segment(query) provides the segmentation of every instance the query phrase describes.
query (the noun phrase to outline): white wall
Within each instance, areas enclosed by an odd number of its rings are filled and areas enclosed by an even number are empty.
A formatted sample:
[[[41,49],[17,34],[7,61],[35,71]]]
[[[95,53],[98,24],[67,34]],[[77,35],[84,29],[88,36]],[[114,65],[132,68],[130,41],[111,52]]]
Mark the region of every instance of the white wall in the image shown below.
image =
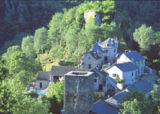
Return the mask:
[[[112,79],[117,78],[113,76],[113,74],[117,74],[120,79],[121,77],[122,79],[123,75],[122,71],[117,68],[118,67],[113,66],[113,67],[107,70],[107,72],[111,78],[114,78]]]
[[[124,84],[128,85],[129,84],[133,84],[135,81],[136,70],[131,71],[127,72],[123,72],[115,66],[114,66],[106,71],[108,72],[108,73],[111,78],[115,79],[117,77],[113,77],[114,74],[118,74],[117,75],[120,79],[124,79],[125,80]],[[133,82],[132,79],[132,71],[133,73]]]
[[[145,60],[138,61],[134,62],[128,58],[123,54],[120,56],[121,57],[117,59],[117,63],[120,63],[131,62],[135,63],[138,68],[138,76],[140,76],[144,73],[145,61]]]
[[[48,87],[49,83],[49,81],[40,80],[36,80],[36,84],[35,88],[38,89],[46,89]],[[40,88],[40,84],[42,81],[42,88]]]
[[[131,60],[127,58],[123,53],[117,60],[117,64],[120,63],[131,62]]]

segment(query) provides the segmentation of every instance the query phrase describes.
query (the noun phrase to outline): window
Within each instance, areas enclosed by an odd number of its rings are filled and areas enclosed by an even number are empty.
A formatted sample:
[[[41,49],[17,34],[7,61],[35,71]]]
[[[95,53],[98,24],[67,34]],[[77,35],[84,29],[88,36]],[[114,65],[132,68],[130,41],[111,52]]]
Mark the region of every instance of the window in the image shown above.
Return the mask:
[[[88,69],[91,69],[91,64],[89,64],[88,67]]]
[[[94,79],[94,82],[97,82],[97,79]]]
[[[90,56],[87,58],[90,59]]]
[[[76,102],[76,98],[77,98],[75,94],[73,97],[74,102],[75,100]]]
[[[116,74],[112,74],[113,77],[116,77],[118,75]]]
[[[103,88],[102,84],[99,84],[99,89],[97,90],[102,91],[103,89]]]

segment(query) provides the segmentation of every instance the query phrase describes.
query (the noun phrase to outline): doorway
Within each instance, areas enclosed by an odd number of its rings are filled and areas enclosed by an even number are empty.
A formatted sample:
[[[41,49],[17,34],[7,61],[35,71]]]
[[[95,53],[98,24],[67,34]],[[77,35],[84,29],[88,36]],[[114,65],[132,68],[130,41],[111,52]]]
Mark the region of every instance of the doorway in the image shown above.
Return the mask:
[[[42,82],[40,82],[40,88],[42,88]]]
[[[107,63],[108,61],[108,57],[106,55],[104,58],[104,63]]]

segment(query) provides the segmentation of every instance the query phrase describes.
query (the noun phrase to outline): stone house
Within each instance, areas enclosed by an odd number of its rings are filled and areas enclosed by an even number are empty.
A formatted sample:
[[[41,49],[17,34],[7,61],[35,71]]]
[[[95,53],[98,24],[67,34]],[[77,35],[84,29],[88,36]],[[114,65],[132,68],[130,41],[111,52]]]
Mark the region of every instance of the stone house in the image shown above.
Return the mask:
[[[114,64],[114,65],[110,67],[105,71],[110,75],[108,76],[114,79],[118,78],[120,79],[124,79],[124,84],[127,85],[133,84],[136,80],[135,79],[137,70],[138,70],[137,66],[133,63],[129,62],[125,62],[125,63]]]
[[[103,51],[102,55],[103,59],[103,63],[105,64],[108,63],[112,63],[115,58],[116,54],[117,56],[118,48],[118,40],[115,38],[109,38],[106,40],[102,42],[100,40],[98,44],[100,46]]]
[[[74,69],[76,68],[69,66],[52,66],[50,73],[50,81],[55,83],[57,83],[55,82],[60,80],[60,78],[64,77],[64,74],[68,73],[68,72],[76,70]]]
[[[97,54],[99,53],[95,52],[90,51],[85,53],[84,54],[81,58],[81,63],[80,67],[81,69],[85,69],[89,70],[93,69],[97,66],[101,66],[102,64],[102,59],[101,61],[102,58]]]
[[[92,50],[93,51],[85,52],[84,55],[80,58],[81,62],[81,67],[79,68],[84,69],[93,69],[97,66],[101,67],[103,64],[112,63],[115,58],[116,54],[117,56],[118,47],[118,43],[117,39],[109,38],[103,42],[99,41],[99,42],[95,44]]]
[[[135,64],[136,64],[137,68],[138,66],[138,71],[136,76],[141,76],[144,72],[145,64],[145,60],[143,56],[136,51],[129,51],[131,52],[126,52],[121,55],[117,60],[117,63],[131,62]]]
[[[46,89],[47,88],[50,81],[50,79],[49,81],[50,77],[49,72],[41,71],[38,73],[38,76],[36,80],[35,89],[39,89],[37,90],[42,89]]]
[[[54,66],[52,67],[50,72],[41,71],[39,72],[36,80],[35,89],[38,90],[42,90],[47,89],[50,82],[55,83],[55,82],[60,80],[60,78],[64,77],[64,74],[68,73],[70,71],[74,71],[75,69],[74,67],[66,66]]]

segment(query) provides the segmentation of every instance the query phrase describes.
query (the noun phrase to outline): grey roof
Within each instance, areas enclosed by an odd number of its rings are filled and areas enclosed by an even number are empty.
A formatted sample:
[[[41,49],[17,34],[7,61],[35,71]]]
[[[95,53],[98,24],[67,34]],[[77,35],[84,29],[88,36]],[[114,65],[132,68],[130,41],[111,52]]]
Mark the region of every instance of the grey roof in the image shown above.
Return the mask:
[[[128,62],[124,63],[121,63],[113,65],[117,67],[121,70],[121,71],[126,72],[132,71],[137,69],[137,67],[134,63]]]
[[[124,90],[118,93],[114,96],[106,100],[106,102],[108,102],[114,106],[116,106],[117,105],[118,107],[118,104],[122,102],[123,101],[123,97],[127,94],[128,91],[135,90],[139,90],[139,91],[144,93],[145,94],[149,93],[153,88],[153,85],[146,80],[148,79],[144,79],[140,80],[136,82],[135,83]]]
[[[148,79],[143,79],[141,80],[140,80],[136,82],[132,85],[124,90],[118,93],[114,96],[109,98],[110,99],[107,99],[104,101],[101,100],[92,105],[91,110],[91,111],[96,113],[97,114],[118,114],[118,110],[119,112],[118,107],[119,103],[123,102],[123,100],[124,96],[128,93],[127,92],[136,89],[134,90],[138,90],[144,93],[145,94],[149,93],[153,88],[153,85],[146,80]]]
[[[75,71],[76,69],[74,67],[68,66],[53,66],[51,69],[51,75],[54,76],[65,76],[63,75],[71,71]]]
[[[49,72],[42,71],[41,70],[38,74],[37,80],[49,80]]]
[[[115,46],[114,43],[115,45],[115,40],[112,38],[108,38],[108,39],[104,41],[101,43],[98,44],[103,48]]]
[[[99,100],[99,101],[92,105],[91,109],[90,110],[90,111],[95,113],[96,114],[118,114],[119,109],[115,107],[113,107],[104,101],[103,100]]]
[[[90,52],[92,51],[89,52],[92,57],[97,60],[101,58],[102,57],[98,56],[97,52]]]
[[[131,60],[136,61],[140,60],[144,60],[144,58],[141,54],[136,51],[130,51],[132,52],[127,52],[123,54],[126,56]]]
[[[153,88],[153,86],[147,79],[143,79],[141,80],[136,82],[132,85],[129,87],[128,86],[128,90],[132,90],[135,89],[140,91],[144,93],[145,94],[149,93]]]

